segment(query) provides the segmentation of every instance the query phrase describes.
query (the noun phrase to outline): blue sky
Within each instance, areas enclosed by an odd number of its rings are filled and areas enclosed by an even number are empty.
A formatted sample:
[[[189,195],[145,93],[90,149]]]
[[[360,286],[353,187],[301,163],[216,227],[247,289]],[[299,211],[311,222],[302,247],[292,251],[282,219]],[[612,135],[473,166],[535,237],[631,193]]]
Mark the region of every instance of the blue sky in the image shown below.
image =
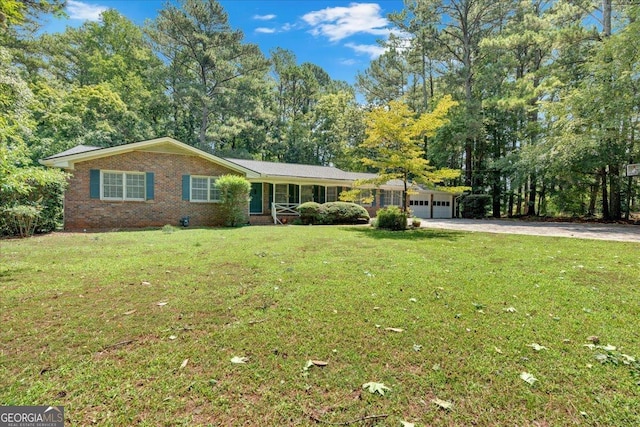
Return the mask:
[[[388,13],[399,11],[403,8],[403,0],[351,1],[297,0],[218,0],[228,13],[231,26],[244,32],[246,41],[259,45],[266,56],[275,46],[294,51],[299,63],[312,62],[326,70],[332,78],[353,83],[357,72],[367,68],[371,60],[380,55],[383,50],[375,41],[388,37],[390,27],[386,17]],[[140,26],[147,19],[153,19],[166,2],[155,0],[68,0],[67,12],[69,16],[65,19],[50,18],[44,31],[62,31],[67,25],[78,26],[87,20],[98,20],[101,12],[109,8],[114,8]]]

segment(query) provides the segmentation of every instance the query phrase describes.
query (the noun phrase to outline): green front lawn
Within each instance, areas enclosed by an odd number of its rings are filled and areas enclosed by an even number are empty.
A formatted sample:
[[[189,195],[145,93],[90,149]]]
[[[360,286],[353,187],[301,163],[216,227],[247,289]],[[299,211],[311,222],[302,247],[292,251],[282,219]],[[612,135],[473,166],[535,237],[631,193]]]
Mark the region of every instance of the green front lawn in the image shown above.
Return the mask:
[[[357,425],[401,426],[403,421],[426,425],[640,425],[640,365],[629,357],[640,357],[640,245],[628,243],[428,230],[385,232],[364,227],[272,226],[232,229],[120,232],[101,234],[54,234],[26,240],[0,240],[0,405],[64,405],[68,425],[225,425],[285,426],[361,420]],[[370,393],[361,385],[376,381],[390,388],[384,395]],[[598,348],[585,347],[590,336],[599,336]],[[448,411],[433,402],[434,398],[454,404]],[[531,385],[520,377],[525,372],[538,379]],[[324,367],[306,365],[310,359],[328,362]],[[233,357],[247,358],[244,364],[231,363]]]

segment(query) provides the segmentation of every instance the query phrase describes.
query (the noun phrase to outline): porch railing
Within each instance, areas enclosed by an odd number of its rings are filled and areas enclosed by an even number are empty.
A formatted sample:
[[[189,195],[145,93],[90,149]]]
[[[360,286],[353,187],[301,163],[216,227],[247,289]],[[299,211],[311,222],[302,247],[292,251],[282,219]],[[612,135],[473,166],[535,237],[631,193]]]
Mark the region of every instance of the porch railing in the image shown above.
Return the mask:
[[[276,203],[272,203],[271,211],[272,217],[274,221],[274,224],[283,224],[282,221],[277,216],[298,216],[300,215],[296,208],[300,205],[297,203]]]

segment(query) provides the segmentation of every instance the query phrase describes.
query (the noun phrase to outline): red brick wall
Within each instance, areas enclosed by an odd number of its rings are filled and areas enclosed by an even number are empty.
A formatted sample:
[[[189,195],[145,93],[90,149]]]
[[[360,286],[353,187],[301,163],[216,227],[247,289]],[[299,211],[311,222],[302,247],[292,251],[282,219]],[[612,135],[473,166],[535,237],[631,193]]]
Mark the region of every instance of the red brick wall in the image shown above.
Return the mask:
[[[65,196],[65,230],[159,227],[168,224],[178,226],[181,217],[190,216],[190,226],[212,226],[221,225],[216,203],[197,203],[182,200],[182,175],[218,176],[235,172],[224,167],[195,156],[136,151],[94,160],[76,163]],[[144,201],[107,201],[90,198],[89,175],[92,169],[140,172],[154,172],[154,200]]]

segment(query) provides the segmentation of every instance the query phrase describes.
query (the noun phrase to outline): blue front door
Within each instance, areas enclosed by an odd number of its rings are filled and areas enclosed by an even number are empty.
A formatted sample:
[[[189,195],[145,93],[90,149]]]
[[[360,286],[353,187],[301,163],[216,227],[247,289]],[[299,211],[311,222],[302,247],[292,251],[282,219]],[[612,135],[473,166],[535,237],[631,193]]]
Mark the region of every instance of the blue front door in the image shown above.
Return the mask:
[[[260,214],[263,212],[262,199],[262,183],[252,183],[251,186],[250,198],[251,196],[250,205],[250,214]]]

